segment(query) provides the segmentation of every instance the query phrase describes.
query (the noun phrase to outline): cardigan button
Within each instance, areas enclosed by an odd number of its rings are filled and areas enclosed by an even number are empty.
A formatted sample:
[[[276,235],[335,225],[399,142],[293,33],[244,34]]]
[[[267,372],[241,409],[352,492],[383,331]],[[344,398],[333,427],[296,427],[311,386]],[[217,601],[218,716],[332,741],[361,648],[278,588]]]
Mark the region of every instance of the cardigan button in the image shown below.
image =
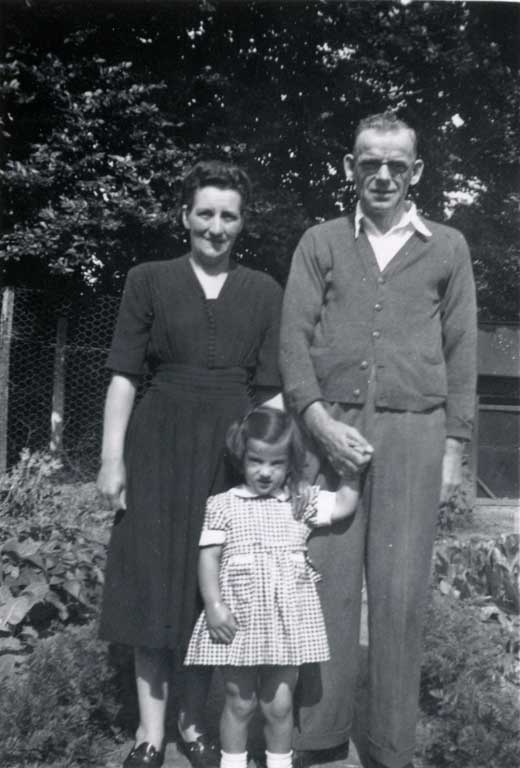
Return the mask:
[[[361,390],[358,388],[357,388],[353,390],[353,394],[355,398],[359,398],[361,394]]]
[[[379,330],[374,330],[372,333],[373,338],[378,339],[380,336],[381,335]]]
[[[368,367],[368,361],[364,360],[363,360],[360,365],[360,369],[362,370],[366,370]]]
[[[376,303],[374,306],[374,309],[377,311],[381,311],[382,309],[382,305],[380,303]]]
[[[382,285],[383,284],[385,283],[385,278],[383,276],[379,276],[377,280],[378,283]]]

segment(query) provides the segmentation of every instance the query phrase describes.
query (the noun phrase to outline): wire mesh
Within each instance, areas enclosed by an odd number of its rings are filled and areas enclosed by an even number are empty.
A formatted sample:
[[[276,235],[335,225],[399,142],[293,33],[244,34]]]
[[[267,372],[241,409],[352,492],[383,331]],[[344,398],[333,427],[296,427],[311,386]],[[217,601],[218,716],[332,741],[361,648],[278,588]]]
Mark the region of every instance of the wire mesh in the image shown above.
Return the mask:
[[[9,361],[7,409],[7,435],[0,438],[7,441],[7,469],[15,463],[24,447],[32,451],[49,449],[52,435],[51,418],[53,407],[53,392],[60,388],[63,393],[63,414],[62,441],[59,447],[65,466],[75,475],[84,479],[92,479],[98,467],[101,438],[104,397],[110,374],[104,369],[119,304],[119,296],[90,297],[84,300],[71,301],[66,295],[29,289],[15,289],[10,339],[2,341],[9,344]],[[58,337],[58,322],[62,318],[63,366],[57,370],[55,362]]]

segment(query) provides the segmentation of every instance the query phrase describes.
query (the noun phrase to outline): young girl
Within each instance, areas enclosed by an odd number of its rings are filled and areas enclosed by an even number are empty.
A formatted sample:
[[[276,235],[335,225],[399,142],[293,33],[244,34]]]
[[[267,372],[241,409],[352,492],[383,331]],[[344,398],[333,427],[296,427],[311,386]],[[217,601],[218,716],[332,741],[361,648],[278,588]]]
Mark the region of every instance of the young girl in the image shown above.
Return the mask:
[[[357,478],[343,479],[337,493],[320,491],[318,487],[303,487],[301,476],[305,455],[298,433],[290,417],[282,411],[263,406],[254,410],[240,423],[233,424],[227,434],[227,448],[244,475],[244,484],[209,498],[200,542],[199,581],[205,608],[194,629],[185,661],[189,665],[221,666],[225,689],[225,703],[220,723],[221,768],[247,768],[246,748],[248,725],[259,702],[265,721],[267,768],[290,768],[293,721],[292,701],[300,664],[328,660],[329,654],[325,627],[315,583],[320,579],[306,555],[306,541],[313,527],[327,525],[353,514],[358,500]]]

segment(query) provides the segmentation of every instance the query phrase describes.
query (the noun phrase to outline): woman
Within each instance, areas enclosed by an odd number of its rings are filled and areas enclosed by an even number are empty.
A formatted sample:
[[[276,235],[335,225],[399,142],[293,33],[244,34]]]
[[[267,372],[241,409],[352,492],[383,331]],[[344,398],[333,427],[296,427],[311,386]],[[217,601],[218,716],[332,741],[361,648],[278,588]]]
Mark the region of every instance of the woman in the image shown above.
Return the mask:
[[[238,167],[215,161],[198,163],[184,179],[181,217],[190,237],[190,253],[181,258],[141,264],[129,270],[107,366],[113,371],[106,399],[101,469],[97,488],[118,511],[110,542],[100,631],[102,639],[133,645],[140,719],[135,745],[123,764],[127,768],[163,765],[165,720],[171,657],[181,660],[200,607],[197,594],[197,565],[198,543],[207,496],[224,490],[234,484],[222,448],[227,427],[251,408],[250,391],[256,391],[256,399],[276,404],[280,386],[277,357],[281,289],[270,276],[238,265],[231,260],[233,246],[242,229],[251,186],[246,173]],[[211,678],[208,670],[196,668],[187,672],[178,722],[180,748],[196,768],[207,768],[218,763],[217,751],[204,732],[201,717]],[[137,383],[145,362],[153,373],[152,383],[137,407],[133,409]]]

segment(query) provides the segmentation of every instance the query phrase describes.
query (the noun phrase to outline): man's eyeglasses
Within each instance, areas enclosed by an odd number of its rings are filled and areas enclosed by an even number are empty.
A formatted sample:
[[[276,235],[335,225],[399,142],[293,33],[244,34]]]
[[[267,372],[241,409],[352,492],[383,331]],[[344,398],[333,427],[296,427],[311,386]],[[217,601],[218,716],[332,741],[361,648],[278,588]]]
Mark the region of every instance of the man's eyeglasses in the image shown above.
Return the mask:
[[[405,175],[410,170],[411,166],[402,161],[371,159],[360,160],[357,164],[359,168],[364,175],[378,175],[380,168],[385,164],[389,173],[392,177]]]

